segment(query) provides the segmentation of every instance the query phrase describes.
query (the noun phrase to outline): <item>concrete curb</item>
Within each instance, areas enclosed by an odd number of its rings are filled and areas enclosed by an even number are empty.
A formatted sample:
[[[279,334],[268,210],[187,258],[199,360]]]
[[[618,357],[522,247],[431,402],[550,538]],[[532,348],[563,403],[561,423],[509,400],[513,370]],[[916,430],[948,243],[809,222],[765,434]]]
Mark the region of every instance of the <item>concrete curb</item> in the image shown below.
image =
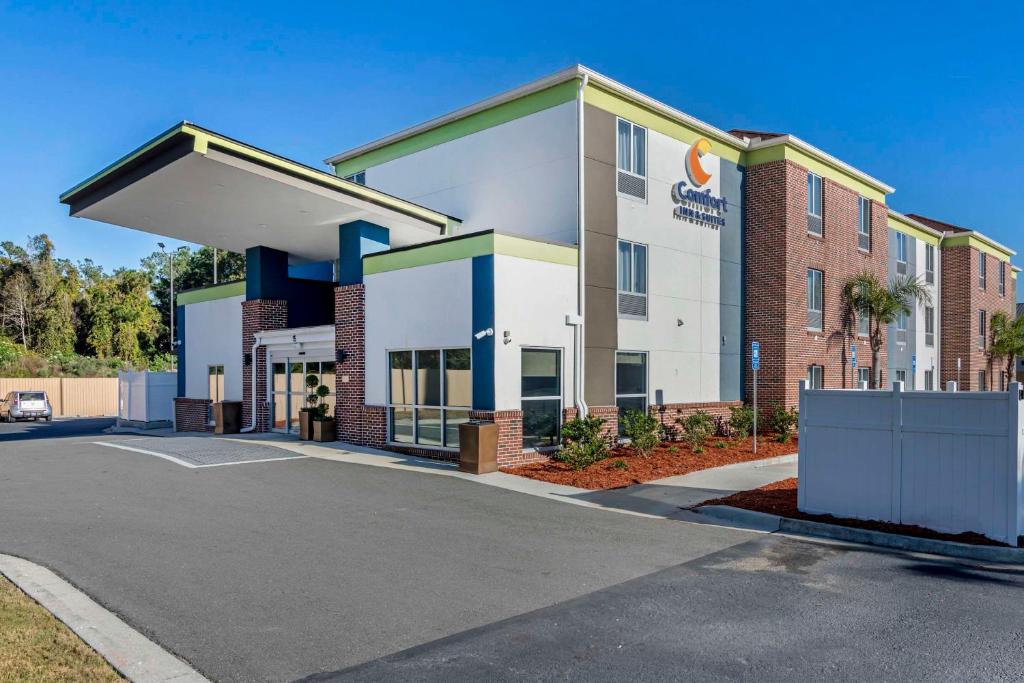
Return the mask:
[[[113,613],[101,606],[75,587],[46,568],[18,557],[0,554],[0,573],[65,624],[127,679],[139,683],[210,683],[207,679],[182,661],[129,626]]]
[[[905,551],[947,556],[980,561],[1024,565],[1024,549],[990,546],[979,546],[949,541],[920,538],[818,522],[788,518],[727,506],[698,507],[695,511],[717,521],[761,530],[827,538],[835,540],[865,544]]]

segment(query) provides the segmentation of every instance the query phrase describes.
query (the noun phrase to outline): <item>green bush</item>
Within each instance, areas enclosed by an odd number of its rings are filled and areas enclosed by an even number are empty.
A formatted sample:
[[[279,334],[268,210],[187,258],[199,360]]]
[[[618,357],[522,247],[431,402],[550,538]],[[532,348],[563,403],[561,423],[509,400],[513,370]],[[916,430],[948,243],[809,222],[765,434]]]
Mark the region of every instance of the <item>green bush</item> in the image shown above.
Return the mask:
[[[632,449],[640,455],[645,457],[649,455],[659,443],[659,436],[661,429],[661,424],[657,418],[645,412],[630,410],[622,416],[623,432],[624,436],[630,439]]]
[[[612,468],[624,470],[628,469],[628,464],[623,460],[616,460],[611,463]]]
[[[695,453],[701,453],[708,438],[715,433],[716,425],[714,418],[704,410],[698,410],[687,417],[678,419],[677,423],[682,427],[683,435],[683,440],[689,443]]]
[[[787,409],[784,405],[780,404],[775,406],[770,413],[767,420],[767,428],[776,435],[776,440],[781,443],[785,443],[789,441],[792,435],[793,430],[798,426],[799,420],[799,412],[795,409]]]
[[[735,437],[744,438],[751,435],[753,430],[754,414],[752,407],[744,405],[730,407],[730,417],[728,421],[729,426],[732,432]]]
[[[583,418],[576,418],[565,423],[562,428],[563,447],[553,458],[565,463],[575,470],[581,470],[608,457],[609,453],[606,439],[601,432],[606,421],[591,414]]]

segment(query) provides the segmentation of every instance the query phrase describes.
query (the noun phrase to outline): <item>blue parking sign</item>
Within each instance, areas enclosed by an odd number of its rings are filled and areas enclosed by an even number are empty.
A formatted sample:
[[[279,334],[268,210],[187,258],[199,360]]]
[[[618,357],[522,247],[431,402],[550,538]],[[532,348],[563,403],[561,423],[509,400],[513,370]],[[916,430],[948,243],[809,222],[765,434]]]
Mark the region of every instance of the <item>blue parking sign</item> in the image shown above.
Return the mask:
[[[759,370],[760,364],[760,346],[759,342],[755,341],[752,344],[752,370]]]
[[[853,345],[851,348],[851,355],[852,367],[855,371],[857,368],[857,345]]]

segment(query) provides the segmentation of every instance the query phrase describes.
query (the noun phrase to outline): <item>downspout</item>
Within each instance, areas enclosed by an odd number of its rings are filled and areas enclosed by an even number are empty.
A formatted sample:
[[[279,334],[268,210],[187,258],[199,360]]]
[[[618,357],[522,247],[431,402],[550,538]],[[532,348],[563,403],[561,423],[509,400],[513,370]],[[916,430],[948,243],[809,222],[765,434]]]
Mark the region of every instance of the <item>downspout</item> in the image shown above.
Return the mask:
[[[257,352],[259,347],[262,343],[261,335],[257,333],[254,337],[254,342],[251,352],[252,363],[251,382],[251,398],[252,402],[251,413],[251,421],[249,426],[240,430],[240,433],[250,433],[256,430],[258,397],[257,394],[257,369],[258,365],[257,358]]]
[[[588,407],[584,399],[585,355],[585,278],[586,256],[585,246],[584,137],[584,92],[589,80],[588,73],[583,73],[579,87],[577,101],[578,147],[578,261],[577,265],[578,277],[577,315],[575,319],[574,340],[574,401],[578,417],[585,417],[588,413]]]

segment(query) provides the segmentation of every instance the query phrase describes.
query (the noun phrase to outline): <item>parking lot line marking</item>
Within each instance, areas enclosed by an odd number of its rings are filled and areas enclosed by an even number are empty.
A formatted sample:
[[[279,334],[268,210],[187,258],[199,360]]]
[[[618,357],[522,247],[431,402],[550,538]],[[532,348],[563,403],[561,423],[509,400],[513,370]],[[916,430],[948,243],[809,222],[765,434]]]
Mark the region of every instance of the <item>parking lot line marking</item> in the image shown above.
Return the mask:
[[[93,444],[130,451],[153,456],[164,459],[187,468],[194,469],[200,467],[166,454],[158,452],[127,446],[121,444],[109,442],[92,442]]]
[[[299,456],[290,456],[253,460],[237,461],[222,463],[217,463],[196,465],[192,466],[197,469],[202,468],[220,467],[232,465],[239,465],[290,460],[306,459],[313,456],[297,455]]]

